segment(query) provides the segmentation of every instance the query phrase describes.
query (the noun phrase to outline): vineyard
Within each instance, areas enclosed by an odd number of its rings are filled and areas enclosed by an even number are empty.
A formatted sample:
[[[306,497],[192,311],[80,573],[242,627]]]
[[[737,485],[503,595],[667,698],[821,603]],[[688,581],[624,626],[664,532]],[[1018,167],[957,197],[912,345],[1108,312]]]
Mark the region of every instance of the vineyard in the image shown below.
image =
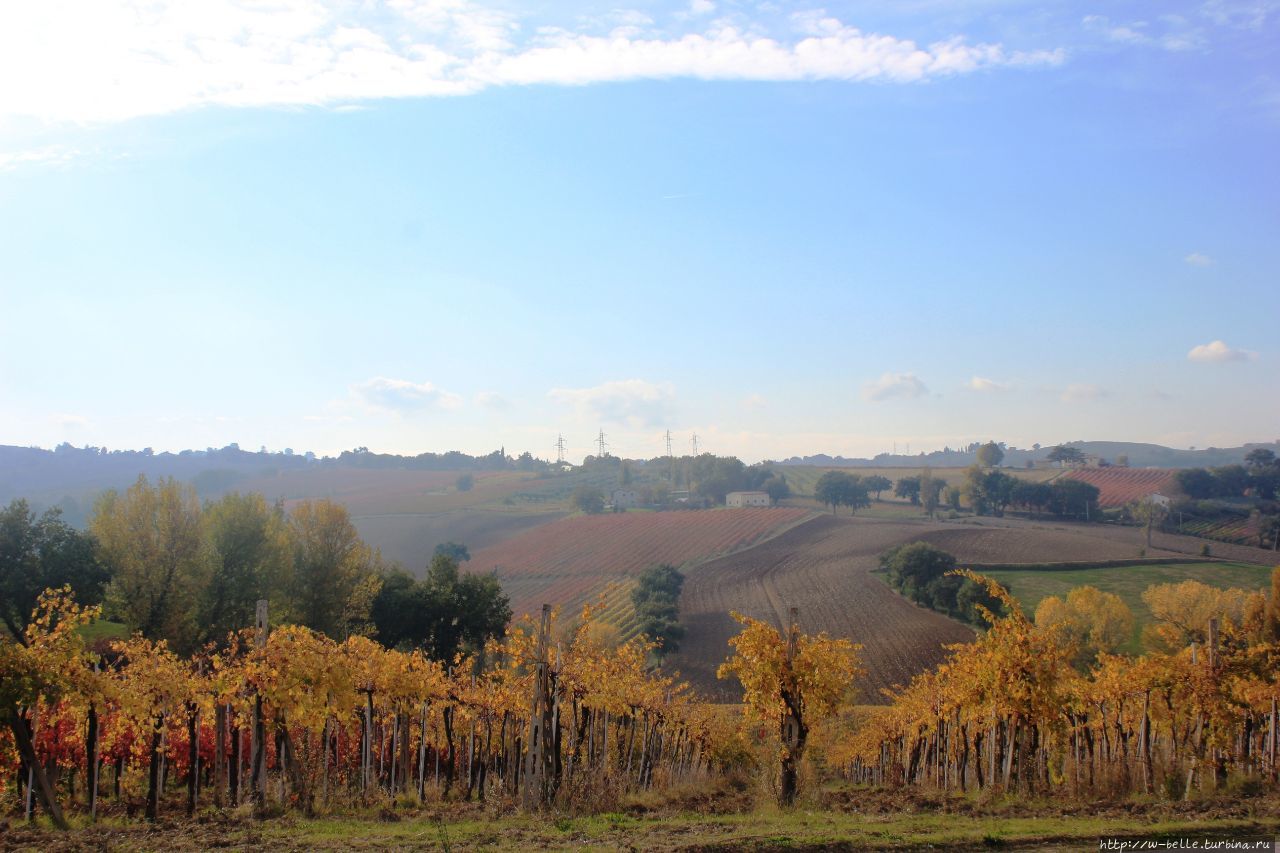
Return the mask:
[[[610,613],[626,622],[625,596],[631,578],[653,564],[667,563],[677,567],[748,547],[809,516],[808,510],[788,508],[748,508],[731,510],[643,512],[577,516],[545,524],[474,553],[468,568],[476,572],[495,571],[512,600],[514,614],[532,613],[544,602],[572,610],[605,594]]]
[[[990,593],[1002,597],[1010,615],[990,618],[991,628],[974,643],[953,648],[947,664],[917,677],[908,687],[892,692],[890,706],[845,716],[831,740],[831,754],[851,778],[872,785],[916,786],[948,791],[991,789],[1043,795],[1057,792],[1088,796],[1133,791],[1176,799],[1223,786],[1229,777],[1277,782],[1277,703],[1280,699],[1279,580],[1269,600],[1256,592],[1240,622],[1210,614],[1205,626],[1191,628],[1189,645],[1178,651],[1134,657],[1104,655],[1083,675],[1071,666],[1072,645],[1064,636],[1035,626],[997,585],[986,580]]]
[[[1165,469],[1142,469],[1111,467],[1074,469],[1067,472],[1063,477],[1088,483],[1098,488],[1100,492],[1098,503],[1103,508],[1122,506],[1156,493],[1167,493],[1172,484],[1172,472]]]
[[[1234,544],[1255,546],[1259,544],[1259,526],[1256,519],[1248,516],[1221,516],[1216,518],[1187,520],[1177,526],[1176,530],[1180,533]]]
[[[554,616],[545,609],[539,626],[518,626],[475,657],[456,659],[448,667],[415,654],[387,650],[367,638],[353,637],[341,643],[296,625],[242,632],[223,651],[181,660],[164,645],[137,637],[115,643],[101,655],[87,648],[81,629],[96,618],[96,608],[78,608],[68,591],[46,593],[23,644],[0,643],[0,713],[8,724],[0,738],[0,773],[25,781],[22,806],[29,816],[37,806],[57,824],[65,825],[62,803],[74,803],[92,816],[103,810],[102,797],[125,809],[140,804],[149,820],[158,818],[169,790],[183,791],[187,816],[206,802],[223,808],[248,803],[260,814],[292,808],[305,813],[390,801],[398,797],[508,800],[535,809],[570,800],[605,803],[619,793],[703,779],[713,770],[713,740],[721,723],[710,708],[694,701],[685,686],[646,670],[647,644],[639,640],[611,649],[594,641],[589,610],[571,634],[553,645]]]
[[[618,803],[729,795],[734,810],[752,809],[745,778],[756,778],[760,797],[782,775],[772,794],[788,805],[817,779],[845,778],[852,807],[947,809],[947,798],[982,792],[1039,802],[1121,802],[1130,795],[1165,804],[1213,795],[1257,797],[1276,786],[1280,685],[1280,573],[1277,569],[1270,593],[1240,593],[1243,609],[1222,612],[1187,599],[1188,610],[1208,617],[1203,629],[1175,617],[1165,625],[1170,649],[1133,657],[1101,653],[1086,667],[1077,666],[1080,639],[1028,620],[1014,599],[980,575],[963,571],[1007,608],[978,639],[949,646],[941,662],[884,694],[889,704],[867,707],[852,688],[875,647],[798,631],[799,610],[789,607],[787,635],[766,622],[735,614],[742,628],[721,653],[733,652],[721,671],[744,684],[742,713],[726,714],[675,680],[646,669],[649,646],[638,639],[613,648],[598,641],[589,608],[575,626],[558,626],[548,607],[537,624],[521,623],[479,653],[444,664],[355,637],[339,642],[298,626],[259,627],[231,636],[225,646],[184,659],[141,636],[92,650],[83,638],[98,610],[76,606],[69,590],[46,592],[21,643],[0,643],[0,778],[18,782],[1,796],[9,813],[43,814],[54,824],[200,814],[199,824],[236,826],[230,808],[255,817],[376,814],[394,823],[423,804],[482,804],[489,816],[555,813],[555,829],[571,829],[570,815],[617,815]],[[819,815],[824,828],[882,847],[930,825],[922,814],[890,830],[881,817],[858,815],[863,831]],[[1142,819],[1024,829],[1030,841],[1143,829]],[[1238,831],[1275,833],[1280,819],[1269,798],[1217,824]],[[950,844],[989,843],[994,835],[973,800],[962,815],[935,815],[964,827]],[[525,848],[554,824],[547,820],[500,839],[502,847]],[[841,533],[870,525],[822,518]],[[721,845],[751,845],[750,838],[722,833]],[[425,843],[420,823],[416,839],[398,834],[397,846]],[[630,844],[625,833],[605,833],[610,846]],[[493,833],[468,838],[480,847],[500,841]],[[351,842],[356,825],[348,819],[338,840]],[[1194,819],[1174,826],[1201,829],[1206,823]]]

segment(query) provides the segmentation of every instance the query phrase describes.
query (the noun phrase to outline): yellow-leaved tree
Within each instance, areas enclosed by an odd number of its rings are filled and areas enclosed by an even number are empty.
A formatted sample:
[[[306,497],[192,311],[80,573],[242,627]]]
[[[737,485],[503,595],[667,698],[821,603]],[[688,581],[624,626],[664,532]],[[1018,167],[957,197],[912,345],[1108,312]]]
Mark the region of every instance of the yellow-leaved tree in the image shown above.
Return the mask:
[[[1173,653],[1193,642],[1202,643],[1206,641],[1209,621],[1217,618],[1224,627],[1228,624],[1238,628],[1243,622],[1249,593],[1240,589],[1219,589],[1194,580],[1188,580],[1183,582],[1151,585],[1142,595],[1143,601],[1148,605],[1156,621],[1144,630],[1143,639],[1147,647],[1155,651]]]
[[[1038,628],[1054,633],[1061,642],[1070,649],[1074,664],[1081,670],[1087,669],[1095,662],[1100,654],[1114,654],[1130,639],[1134,630],[1134,617],[1130,609],[1118,595],[1101,591],[1091,585],[1071,589],[1065,599],[1049,596],[1043,599],[1036,608],[1035,623]]]
[[[735,654],[718,669],[718,678],[736,677],[742,685],[747,717],[777,726],[781,745],[781,774],[778,802],[785,806],[793,804],[797,794],[798,767],[805,749],[810,728],[816,723],[837,713],[851,699],[853,681],[864,673],[859,658],[861,646],[844,639],[834,639],[823,633],[813,636],[800,634],[793,609],[786,637],[770,624],[734,612],[732,617],[744,627],[730,642]]]

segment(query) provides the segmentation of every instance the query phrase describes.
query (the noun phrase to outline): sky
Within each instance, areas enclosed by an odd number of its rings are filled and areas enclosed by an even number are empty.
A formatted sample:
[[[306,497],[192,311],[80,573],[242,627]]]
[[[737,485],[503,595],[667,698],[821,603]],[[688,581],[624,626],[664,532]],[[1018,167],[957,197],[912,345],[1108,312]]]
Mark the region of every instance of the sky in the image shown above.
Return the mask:
[[[82,0],[0,4],[0,444],[172,449],[226,446],[332,454],[359,446],[386,452],[526,450],[550,459],[562,434],[571,460],[594,451],[601,430],[611,454],[646,458],[692,447],[746,459],[931,450],[990,438],[1017,446],[1097,439],[1214,447],[1280,439],[1280,1],[1088,2],[1002,0],[874,0],[825,4],[715,0],[524,3],[459,0]]]

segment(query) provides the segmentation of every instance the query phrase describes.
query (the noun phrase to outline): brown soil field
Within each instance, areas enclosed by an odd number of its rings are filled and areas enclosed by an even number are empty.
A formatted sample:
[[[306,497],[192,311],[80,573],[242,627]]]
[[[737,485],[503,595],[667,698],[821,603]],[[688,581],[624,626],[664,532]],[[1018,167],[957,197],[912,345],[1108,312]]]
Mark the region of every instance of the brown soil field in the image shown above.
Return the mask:
[[[782,626],[789,606],[799,607],[800,628],[807,633],[823,631],[864,643],[863,660],[868,675],[861,681],[862,702],[883,702],[880,689],[908,682],[915,674],[944,660],[944,645],[973,639],[970,629],[939,614],[914,606],[870,572],[878,566],[877,555],[893,545],[917,540],[925,533],[947,528],[942,524],[820,516],[749,550],[700,565],[688,574],[680,604],[680,620],[687,630],[680,652],[667,662],[702,693],[726,701],[736,701],[737,687],[716,679],[715,670],[729,652],[728,641],[740,628],[730,615],[731,609]]]
[[[916,607],[894,592],[874,571],[881,552],[900,543],[925,540],[955,555],[961,563],[1020,563],[1134,559],[1146,546],[1142,529],[1098,524],[989,518],[943,521],[854,518],[823,515],[753,548],[700,565],[690,571],[680,603],[680,620],[687,632],[679,652],[667,663],[702,692],[721,701],[737,701],[737,686],[716,679],[715,670],[729,653],[728,641],[739,629],[728,613],[735,611],[782,626],[788,606],[799,607],[801,629],[806,632],[826,631],[864,644],[863,659],[868,672],[862,685],[862,702],[881,702],[880,689],[902,683],[945,658],[943,645],[972,639],[972,630],[937,613]],[[1206,540],[1156,532],[1147,557],[1199,555]],[[1214,542],[1210,544],[1212,556],[1263,565],[1280,562],[1275,552]]]
[[[1126,538],[1085,535],[1089,529],[1082,526],[1070,529],[1034,526],[1029,524],[1010,526],[987,526],[987,522],[996,520],[983,518],[981,526],[972,522],[926,533],[919,538],[953,554],[962,563],[1027,563],[1102,560],[1118,560],[1136,558],[1142,543],[1130,541]],[[1149,556],[1171,556],[1173,552],[1163,552],[1153,548]]]
[[[422,574],[438,544],[451,541],[465,544],[472,553],[538,526],[566,516],[565,512],[494,511],[480,509],[424,514],[398,513],[352,516],[364,541],[380,549],[384,558],[396,561],[413,574]]]
[[[1043,561],[1105,559],[1121,559],[1138,556],[1139,551],[1145,548],[1145,530],[1137,527],[1053,520],[1001,519],[985,517],[947,525],[953,529],[981,528],[988,530],[1003,528],[1035,534],[1034,538],[1027,538],[1021,547],[1032,548],[1031,542],[1060,542],[1062,550],[1051,553],[1063,555],[1043,557]],[[1250,546],[1225,543],[1198,537],[1153,531],[1151,548],[1145,550],[1148,556],[1200,555],[1203,548],[1208,545],[1211,556],[1233,561],[1268,566],[1280,564],[1280,553]],[[963,559],[978,562],[1017,562],[1023,558],[999,556],[1004,552],[988,550],[980,553],[962,555],[959,551],[951,551]],[[1122,549],[1117,556],[1105,556],[1114,545]],[[939,547],[948,547],[937,541]]]

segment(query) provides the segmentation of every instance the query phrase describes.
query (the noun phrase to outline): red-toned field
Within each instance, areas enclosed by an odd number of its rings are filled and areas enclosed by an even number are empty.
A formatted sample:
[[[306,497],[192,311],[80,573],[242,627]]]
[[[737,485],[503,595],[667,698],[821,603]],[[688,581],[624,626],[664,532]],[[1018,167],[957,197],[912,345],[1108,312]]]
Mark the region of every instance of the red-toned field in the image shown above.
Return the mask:
[[[748,547],[812,515],[808,510],[792,508],[746,508],[702,511],[640,512],[571,517],[540,526],[475,552],[467,566],[470,571],[486,573],[495,570],[511,596],[514,614],[533,613],[544,603],[570,608],[627,584],[627,580],[652,565],[662,563],[683,566]]]
[[[1099,503],[1101,507],[1117,507],[1159,492],[1167,493],[1172,483],[1173,472],[1167,469],[1111,468],[1073,469],[1062,476],[1090,483],[1100,490]]]

